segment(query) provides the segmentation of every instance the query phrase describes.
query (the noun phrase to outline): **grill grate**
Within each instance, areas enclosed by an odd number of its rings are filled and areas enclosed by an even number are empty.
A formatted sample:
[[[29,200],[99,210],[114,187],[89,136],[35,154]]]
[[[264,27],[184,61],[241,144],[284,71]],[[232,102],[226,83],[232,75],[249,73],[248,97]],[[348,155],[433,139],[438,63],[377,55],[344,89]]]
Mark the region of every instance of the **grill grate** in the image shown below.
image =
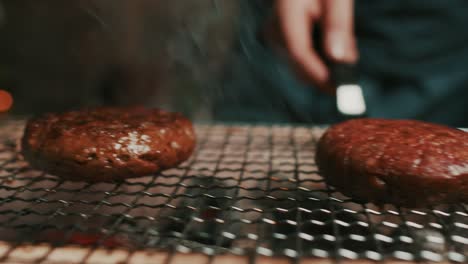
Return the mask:
[[[323,182],[314,163],[314,146],[323,129],[313,127],[200,125],[196,127],[199,140],[197,152],[186,162],[177,168],[153,176],[130,180],[120,183],[76,183],[64,181],[31,169],[17,154],[18,142],[24,123],[17,120],[3,121],[0,132],[0,239],[15,245],[46,242],[55,247],[72,244],[83,246],[111,248],[122,247],[132,250],[161,249],[171,252],[198,252],[210,255],[229,254],[256,256],[281,256],[296,259],[307,257],[321,257],[337,259],[355,259],[386,260],[390,259],[465,262],[468,249],[468,212],[465,204],[413,210],[389,206],[378,208],[370,204],[363,204],[342,195]],[[2,253],[2,259],[8,258],[10,250]]]

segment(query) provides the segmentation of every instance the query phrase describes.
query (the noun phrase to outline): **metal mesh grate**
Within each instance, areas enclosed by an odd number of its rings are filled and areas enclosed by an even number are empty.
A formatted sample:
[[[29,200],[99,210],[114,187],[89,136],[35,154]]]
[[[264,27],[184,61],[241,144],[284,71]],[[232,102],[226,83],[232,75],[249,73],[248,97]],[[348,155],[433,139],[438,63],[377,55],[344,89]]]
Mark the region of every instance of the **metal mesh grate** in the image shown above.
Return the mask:
[[[323,129],[310,127],[198,125],[197,130],[199,140],[198,149],[191,159],[177,168],[156,175],[113,184],[109,183],[92,184],[68,182],[29,168],[17,153],[17,140],[22,135],[23,121],[3,121],[0,132],[0,239],[14,244],[47,242],[55,246],[71,244],[95,247],[123,247],[131,250],[150,249],[164,249],[170,252],[199,252],[211,255],[226,253],[246,255],[284,256],[295,259],[309,256],[339,259],[361,259],[380,260],[391,259],[465,262],[468,251],[468,210],[464,204],[415,210],[391,207],[379,208],[369,204],[362,204],[342,195],[326,184],[318,174],[314,161],[315,144]]]

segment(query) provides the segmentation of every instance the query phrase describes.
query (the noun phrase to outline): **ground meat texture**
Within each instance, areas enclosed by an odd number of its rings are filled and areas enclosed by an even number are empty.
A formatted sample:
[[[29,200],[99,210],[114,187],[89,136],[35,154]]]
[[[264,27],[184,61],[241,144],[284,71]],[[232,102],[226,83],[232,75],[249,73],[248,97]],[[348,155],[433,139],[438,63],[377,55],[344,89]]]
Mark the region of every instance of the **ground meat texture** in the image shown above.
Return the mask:
[[[361,119],[354,119],[330,127],[319,141],[316,156],[316,161],[320,171],[328,183],[334,186],[343,193],[354,198],[379,204],[389,203],[409,207],[416,207],[448,203],[468,202],[468,133],[444,126],[417,121],[405,120]]]
[[[195,147],[195,135],[191,122],[180,114],[167,112],[162,110],[134,107],[132,108],[103,108],[69,112],[61,114],[48,114],[30,120],[27,124],[22,141],[22,152],[24,157],[33,167],[68,180],[91,181],[112,181],[152,174],[178,165],[189,158]]]

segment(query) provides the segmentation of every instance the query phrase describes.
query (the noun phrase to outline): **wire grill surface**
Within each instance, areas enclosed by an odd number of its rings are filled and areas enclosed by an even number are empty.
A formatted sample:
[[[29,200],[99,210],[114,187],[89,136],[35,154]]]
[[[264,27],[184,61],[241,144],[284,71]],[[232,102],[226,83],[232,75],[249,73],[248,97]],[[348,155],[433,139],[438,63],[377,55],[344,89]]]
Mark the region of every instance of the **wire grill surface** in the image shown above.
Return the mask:
[[[0,131],[0,239],[14,244],[47,242],[55,246],[73,244],[96,247],[124,247],[132,250],[147,249],[164,249],[173,252],[199,252],[211,255],[227,253],[246,255],[285,256],[296,259],[304,257],[325,257],[339,259],[361,259],[380,260],[391,259],[465,262],[468,251],[468,210],[463,204],[414,210],[392,207],[378,208],[370,204],[363,204],[342,195],[326,184],[318,173],[314,161],[315,145],[323,130],[315,127],[280,126],[255,126],[197,125],[198,147],[193,156],[179,167],[159,174],[118,183],[102,183],[68,182],[29,168],[18,153],[18,140],[22,134],[24,122],[19,120],[2,121]]]

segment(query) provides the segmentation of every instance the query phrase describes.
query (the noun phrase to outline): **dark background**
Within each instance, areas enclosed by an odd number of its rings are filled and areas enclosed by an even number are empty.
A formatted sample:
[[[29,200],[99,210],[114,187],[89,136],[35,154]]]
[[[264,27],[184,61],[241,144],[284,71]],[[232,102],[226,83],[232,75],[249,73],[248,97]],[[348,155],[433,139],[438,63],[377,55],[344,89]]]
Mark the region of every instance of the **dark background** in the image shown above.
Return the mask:
[[[13,94],[15,104],[11,112],[17,114],[34,114],[50,111],[62,111],[86,106],[140,104],[162,107],[184,112],[194,117],[209,119],[210,96],[217,89],[236,35],[240,1],[186,0],[180,1],[146,0],[76,0],[72,1],[54,0],[2,0],[1,4],[0,27],[0,89],[5,89]]]
[[[258,39],[260,30],[265,23],[272,0],[21,0],[0,0],[0,89],[5,89],[13,94],[15,104],[9,114],[29,115],[52,111],[62,111],[90,106],[139,104],[181,112],[195,120],[219,120],[224,121],[325,124],[339,121],[336,111],[335,98],[319,92],[309,84],[300,82],[285,60]],[[468,25],[468,3],[464,0],[428,0],[422,5],[420,0],[400,0],[390,1],[356,0],[356,32],[360,54],[359,69],[370,117],[417,119],[468,128],[468,109],[466,105],[468,93],[468,72],[465,67],[468,56],[468,36],[465,32]]]

